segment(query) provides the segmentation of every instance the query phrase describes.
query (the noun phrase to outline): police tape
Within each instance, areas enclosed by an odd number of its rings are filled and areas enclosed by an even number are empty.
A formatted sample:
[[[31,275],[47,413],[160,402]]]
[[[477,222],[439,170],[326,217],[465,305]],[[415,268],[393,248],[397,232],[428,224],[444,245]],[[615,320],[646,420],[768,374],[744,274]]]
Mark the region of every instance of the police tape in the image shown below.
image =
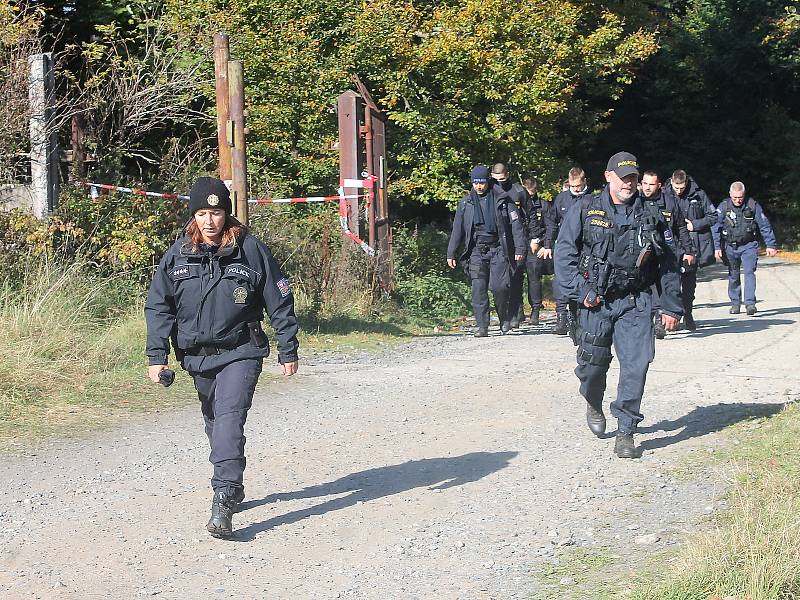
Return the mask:
[[[368,255],[373,257],[377,254],[375,250],[350,230],[349,225],[348,205],[347,200],[367,197],[369,203],[372,198],[372,190],[367,194],[346,195],[343,188],[370,188],[379,179],[375,176],[367,176],[364,180],[342,179],[338,195],[334,196],[251,200],[248,203],[261,204],[294,203],[329,202],[339,202],[339,219],[343,234],[354,242]],[[189,196],[166,193],[154,192],[141,189],[90,182],[79,182],[83,187],[88,187],[93,198],[99,197],[98,189],[106,190],[145,196],[184,200],[189,200]]]
[[[367,197],[367,194],[354,194],[342,196],[338,195],[331,196],[309,197],[286,198],[272,199],[251,199],[247,202],[254,204],[277,204],[282,203],[286,204],[307,203],[332,202],[337,202],[343,199],[357,199]]]
[[[189,196],[166,193],[148,191],[141,189],[89,182],[79,182],[82,186],[90,188],[90,192],[95,199],[99,194],[96,190],[100,189],[151,197],[158,197],[183,200],[189,200]]]

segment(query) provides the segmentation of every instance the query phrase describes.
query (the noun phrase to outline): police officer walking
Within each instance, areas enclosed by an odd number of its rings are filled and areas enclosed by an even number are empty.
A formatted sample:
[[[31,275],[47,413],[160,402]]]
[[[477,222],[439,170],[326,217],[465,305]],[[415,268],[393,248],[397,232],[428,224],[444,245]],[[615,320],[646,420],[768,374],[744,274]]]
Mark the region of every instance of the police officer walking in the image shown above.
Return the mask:
[[[511,183],[507,167],[502,163],[497,163],[492,168],[491,176],[499,186],[510,195],[519,210],[526,239],[528,243],[523,261],[517,268],[512,277],[512,284],[509,296],[509,312],[511,329],[517,329],[524,318],[523,299],[524,276],[527,271],[528,277],[528,295],[532,308],[531,323],[538,324],[540,310],[542,305],[541,274],[536,253],[540,249],[544,233],[541,205],[536,188],[535,180],[529,177],[525,178],[522,183]]]
[[[552,257],[552,249],[558,238],[559,229],[568,212],[576,203],[580,203],[583,199],[591,197],[591,193],[588,188],[585,172],[582,168],[576,166],[570,169],[566,183],[567,189],[559,193],[554,200],[552,208],[546,215],[550,218],[549,229],[545,242],[545,257]],[[560,292],[561,288],[558,283],[558,275],[556,271],[553,283],[553,291],[556,303],[556,315],[557,319],[554,333],[558,335],[568,335],[568,301]]]
[[[661,213],[651,211],[637,194],[638,161],[631,153],[619,152],[609,159],[605,175],[608,184],[598,196],[585,198],[567,213],[560,230],[555,255],[556,277],[564,297],[577,303],[579,327],[576,375],[580,381],[580,392],[587,402],[587,425],[598,438],[605,433],[606,421],[602,406],[613,343],[620,365],[620,372],[616,400],[611,405],[611,414],[619,420],[614,452],[619,458],[633,458],[638,456],[632,435],[643,418],[640,408],[649,363],[654,359],[655,349],[651,316],[652,300],[651,286],[657,281],[661,284],[661,320],[666,330],[674,330],[682,313],[677,262],[673,246],[666,241],[665,233],[668,227]]]
[[[686,221],[680,207],[672,196],[668,196],[662,193],[662,185],[658,175],[655,171],[650,170],[643,172],[640,184],[642,199],[652,212],[660,212],[667,224],[667,228],[664,233],[667,243],[672,243],[680,264],[691,268],[695,261],[695,257],[692,253],[693,244],[688,231]],[[660,297],[659,282],[657,281],[653,289],[653,309],[655,328],[655,335],[657,339],[662,339],[667,335],[660,318]]]
[[[546,231],[544,219],[545,210],[551,203],[544,203],[538,194],[538,181],[532,177],[525,177],[521,183],[527,194],[524,209],[526,215],[527,237],[529,246],[525,262],[525,267],[528,279],[528,298],[531,308],[531,313],[528,323],[532,325],[539,325],[540,313],[543,306],[542,278],[543,274],[552,274],[552,259],[545,259],[541,258]]]
[[[743,265],[745,274],[744,299],[747,314],[753,316],[756,312],[756,272],[758,257],[758,238],[759,232],[766,245],[766,254],[771,257],[777,254],[777,243],[772,227],[761,206],[752,198],[746,198],[746,189],[742,182],[736,181],[730,187],[730,196],[717,207],[717,218],[713,230],[716,259],[725,261],[728,267],[728,292],[731,305],[729,313],[739,315],[742,299],[741,278],[740,273]]]
[[[262,367],[263,358],[269,355],[269,343],[261,324],[266,309],[277,338],[278,357],[284,376],[294,375],[298,368],[298,328],[291,289],[268,247],[231,216],[231,201],[228,189],[221,180],[201,176],[191,188],[189,203],[190,219],[182,235],[167,251],[154,274],[145,305],[147,332],[146,354],[149,360],[148,376],[155,383],[159,383],[167,371],[171,347],[184,370],[189,372],[197,389],[211,450],[213,500],[211,514],[207,527],[212,536],[224,538],[232,535],[232,515],[244,498],[243,475],[246,463],[244,425]]]
[[[697,282],[697,269],[714,263],[714,247],[711,228],[716,219],[716,210],[706,194],[693,179],[682,169],[673,172],[669,185],[662,192],[678,205],[683,213],[692,243],[692,250],[688,253],[693,255],[694,259],[691,263],[686,261],[681,266],[681,284],[684,313],[684,328],[690,331],[697,329],[693,316],[693,307]]]
[[[517,208],[522,222],[523,228],[526,232],[529,225],[529,217],[526,207],[528,200],[528,192],[521,184],[512,182],[507,166],[503,163],[496,163],[491,170],[491,175],[495,185],[500,187],[502,191],[508,194]],[[522,263],[513,265],[513,270],[509,295],[508,317],[511,329],[517,329],[524,316],[522,291],[525,272],[524,257]]]
[[[505,334],[510,330],[510,315],[507,314],[512,273],[515,264],[523,259],[526,245],[521,216],[509,194],[491,183],[489,169],[479,164],[471,172],[472,190],[458,203],[447,252],[447,265],[454,269],[459,261],[463,265],[471,280],[473,310],[477,324],[476,337],[487,337],[489,325],[489,307],[488,290],[492,291],[501,325],[501,332]],[[457,250],[463,245],[464,250],[456,260]]]

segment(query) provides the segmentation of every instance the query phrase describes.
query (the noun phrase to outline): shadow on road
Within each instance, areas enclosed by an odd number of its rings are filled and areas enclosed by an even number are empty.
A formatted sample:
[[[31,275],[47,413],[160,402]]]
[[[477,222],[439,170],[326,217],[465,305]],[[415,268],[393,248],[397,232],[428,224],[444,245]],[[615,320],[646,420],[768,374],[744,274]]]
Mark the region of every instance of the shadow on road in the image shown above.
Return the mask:
[[[687,414],[675,420],[663,420],[650,426],[637,428],[639,433],[678,432],[674,434],[642,441],[639,447],[641,451],[657,449],[719,431],[732,424],[743,421],[773,415],[783,410],[785,403],[732,403],[728,404],[719,403],[714,405],[696,408]]]
[[[688,334],[684,337],[700,338],[727,333],[751,333],[763,331],[773,326],[794,325],[797,321],[786,319],[776,319],[764,318],[770,315],[796,312],[800,309],[788,308],[786,309],[778,309],[773,312],[765,312],[755,317],[735,317],[716,319],[702,319],[697,321],[698,329],[693,332],[677,332]]]
[[[508,466],[510,460],[517,456],[518,452],[477,452],[460,456],[415,460],[400,464],[376,468],[351,474],[331,482],[308,487],[298,491],[272,494],[262,499],[243,502],[240,507],[240,512],[276,501],[285,501],[348,494],[342,497],[333,498],[311,507],[298,510],[250,525],[234,533],[234,541],[252,541],[258,534],[282,525],[295,523],[309,517],[320,515],[350,507],[356,504],[401,493],[412,489],[426,487],[432,490],[440,490],[458,486],[478,480]]]

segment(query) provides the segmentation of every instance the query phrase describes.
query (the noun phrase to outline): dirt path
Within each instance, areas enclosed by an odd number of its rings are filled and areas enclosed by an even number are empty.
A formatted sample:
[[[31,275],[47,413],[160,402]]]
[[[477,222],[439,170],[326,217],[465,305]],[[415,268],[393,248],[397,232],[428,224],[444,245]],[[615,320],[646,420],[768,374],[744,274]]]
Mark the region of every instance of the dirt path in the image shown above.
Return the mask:
[[[51,443],[19,457],[4,456],[0,513],[0,598],[195,598],[501,599],[524,598],[546,589],[538,574],[564,547],[621,556],[621,576],[646,555],[674,544],[717,505],[714,479],[674,479],[671,470],[690,452],[716,448],[726,442],[720,432],[727,424],[774,412],[800,393],[800,375],[795,364],[800,340],[800,266],[764,259],[758,271],[760,314],[728,318],[725,281],[719,278],[699,284],[698,332],[673,334],[659,344],[644,399],[643,458],[627,462],[612,457],[613,439],[596,440],[584,426],[584,403],[577,395],[573,349],[569,340],[533,330],[484,340],[463,336],[427,338],[385,353],[316,358],[305,362],[297,378],[260,387],[248,424],[247,498],[243,511],[235,517],[236,541],[213,540],[204,529],[210,502],[208,453],[197,409],[155,416],[81,442]],[[564,576],[562,598],[580,584]],[[615,387],[616,365],[612,365],[610,389]]]

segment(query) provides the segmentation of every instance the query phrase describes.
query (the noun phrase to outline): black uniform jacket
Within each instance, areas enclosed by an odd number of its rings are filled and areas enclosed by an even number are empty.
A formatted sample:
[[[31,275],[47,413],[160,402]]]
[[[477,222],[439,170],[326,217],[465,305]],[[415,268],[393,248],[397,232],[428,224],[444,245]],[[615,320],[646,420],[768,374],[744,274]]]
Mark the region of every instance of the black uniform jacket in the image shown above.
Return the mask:
[[[514,255],[525,255],[527,244],[522,217],[511,197],[498,186],[493,187],[496,209],[497,230],[500,243],[510,263],[514,263]],[[455,258],[459,247],[463,244],[465,249],[458,259],[463,262],[468,260],[475,245],[475,238],[473,225],[475,204],[478,200],[478,194],[472,189],[459,203],[456,212],[447,252],[447,258]]]
[[[584,219],[591,220],[592,216],[582,210],[582,202],[577,202],[567,213],[559,232],[554,258],[557,282],[561,287],[561,293],[569,299],[577,302],[580,307],[586,298],[593,290],[579,269],[579,262],[582,254],[591,250],[584,248],[583,239]],[[678,319],[683,315],[677,259],[672,245],[666,244],[665,251],[659,258],[659,276],[662,311]],[[597,200],[608,215],[615,214],[607,185]],[[635,213],[642,204],[641,196],[637,196],[632,200]],[[662,221],[662,228],[667,228],[666,222]]]
[[[531,195],[525,187],[520,184],[514,184],[514,190],[517,194],[515,200],[518,207],[523,211],[523,226],[525,230],[527,243],[535,239],[540,246],[544,240],[545,231],[542,202],[537,194]]]
[[[652,202],[657,206],[665,220],[672,234],[678,258],[685,254],[693,254],[693,243],[690,237],[690,233],[687,228],[684,215],[680,207],[675,200],[674,196],[669,196],[660,191],[656,196],[649,198],[642,196],[644,202]]]
[[[269,347],[265,339],[260,343],[252,338],[248,324],[259,323],[263,318],[265,308],[276,334],[280,363],[297,361],[298,326],[294,311],[294,299],[288,283],[267,246],[255,237],[246,233],[233,247],[222,248],[213,253],[205,250],[193,251],[187,236],[180,237],[167,251],[154,274],[145,305],[147,332],[146,354],[151,365],[167,364],[171,340],[184,367],[191,371],[209,370],[242,358],[257,358],[269,355]],[[195,356],[195,348],[215,346],[226,351],[208,356]]]
[[[698,266],[706,266],[715,263],[713,238],[711,229],[717,219],[716,209],[707,195],[692,178],[688,176],[686,189],[681,197],[676,194],[669,180],[662,189],[662,194],[674,200],[680,208],[686,219],[692,221],[694,231],[688,233],[692,243],[692,252],[684,251],[688,254],[693,254],[696,258]]]
[[[575,204],[579,204],[583,198],[591,197],[591,193],[588,188],[576,196],[569,190],[563,191],[556,196],[552,203],[551,209],[545,212],[545,220],[546,232],[544,246],[547,248],[552,249],[557,238],[562,221],[566,218],[566,214]]]

